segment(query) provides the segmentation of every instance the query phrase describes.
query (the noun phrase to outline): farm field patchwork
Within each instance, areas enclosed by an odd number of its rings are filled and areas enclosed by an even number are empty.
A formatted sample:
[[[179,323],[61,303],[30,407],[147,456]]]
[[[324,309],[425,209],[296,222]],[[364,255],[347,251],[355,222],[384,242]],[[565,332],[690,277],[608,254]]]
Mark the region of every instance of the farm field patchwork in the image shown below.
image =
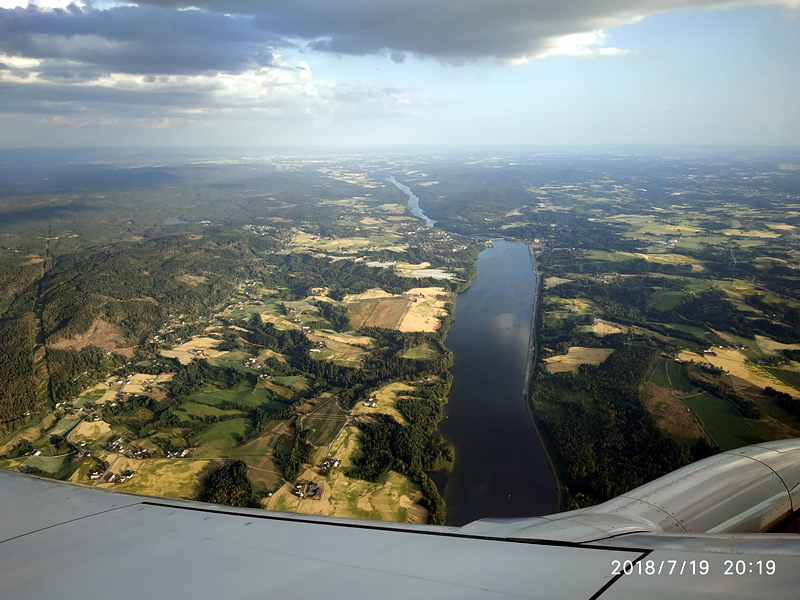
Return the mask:
[[[427,517],[427,511],[417,503],[421,498],[420,486],[406,477],[391,471],[376,483],[347,477],[345,471],[352,466],[352,460],[361,453],[359,441],[361,433],[357,428],[348,425],[334,443],[329,456],[339,459],[342,463],[338,469],[331,470],[327,476],[320,476],[316,467],[308,469],[297,479],[301,481],[315,481],[323,487],[324,493],[321,500],[300,499],[292,494],[293,486],[289,482],[279,489],[269,501],[267,507],[271,510],[277,510],[344,517],[403,522],[424,523]],[[317,452],[317,463],[325,454],[324,449]]]
[[[695,362],[706,362],[726,371],[732,375],[741,378],[762,389],[768,386],[796,397],[800,396],[798,390],[784,383],[764,367],[747,362],[744,354],[737,350],[725,348],[714,348],[714,354],[699,355],[689,353],[683,358],[695,360]]]
[[[680,366],[677,362],[664,358],[659,358],[654,367],[647,381],[656,385],[666,388],[674,388],[688,393],[696,388],[680,373]]]

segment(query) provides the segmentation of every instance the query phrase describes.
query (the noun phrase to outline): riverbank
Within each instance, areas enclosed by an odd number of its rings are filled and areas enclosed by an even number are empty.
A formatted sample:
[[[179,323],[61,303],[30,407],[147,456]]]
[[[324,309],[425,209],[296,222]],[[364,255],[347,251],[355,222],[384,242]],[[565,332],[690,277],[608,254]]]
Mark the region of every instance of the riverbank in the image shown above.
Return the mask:
[[[537,331],[537,319],[540,299],[543,293],[541,273],[538,269],[538,262],[535,255],[536,251],[533,244],[527,243],[530,262],[536,281],[536,293],[534,299],[530,330],[525,383],[523,394],[529,417],[547,459],[557,490],[557,511],[563,510],[563,489],[551,453],[537,424],[533,411],[530,395],[530,381],[536,366],[538,356]]]

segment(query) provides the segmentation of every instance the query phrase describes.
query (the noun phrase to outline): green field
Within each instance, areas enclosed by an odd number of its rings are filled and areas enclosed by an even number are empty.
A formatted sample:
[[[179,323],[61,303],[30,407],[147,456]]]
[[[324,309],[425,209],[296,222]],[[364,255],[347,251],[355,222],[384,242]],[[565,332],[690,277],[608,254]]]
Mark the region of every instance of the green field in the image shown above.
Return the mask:
[[[686,295],[686,292],[678,291],[668,291],[664,293],[662,299],[653,307],[660,311],[668,311],[674,309],[683,299]]]
[[[714,288],[711,282],[695,278],[685,278],[689,282],[684,286],[687,291],[699,292]]]
[[[81,418],[73,419],[62,418],[56,425],[51,431],[50,429],[49,435],[59,435],[64,436],[70,431],[78,424]]]
[[[207,383],[202,390],[191,395],[190,400],[196,403],[219,407],[224,409],[224,405],[228,403],[235,403],[250,407],[259,408],[268,412],[275,412],[285,408],[286,404],[273,398],[272,394],[262,385],[255,384],[249,381],[242,381],[229,390],[220,390]]]
[[[691,351],[695,351],[699,352],[703,348],[705,347],[696,342],[679,337],[669,337],[669,342],[676,345]]]
[[[302,395],[311,388],[307,379],[301,376],[285,376],[283,377],[277,377],[273,380],[278,384],[290,388],[300,395]]]
[[[437,348],[432,344],[426,341],[425,343],[410,349],[402,356],[405,358],[423,360],[429,360],[437,358],[442,355]]]
[[[192,442],[200,446],[200,450],[193,455],[201,459],[205,457],[216,458],[226,456],[230,450],[236,447],[240,444],[239,440],[244,439],[250,430],[250,425],[247,419],[234,419],[220,422],[213,425],[193,438]]]
[[[105,394],[105,390],[101,389],[95,389],[85,393],[78,398],[73,404],[77,408],[84,408],[88,406],[92,406]]]
[[[689,333],[693,333],[700,336],[704,336],[707,330],[701,327],[677,323],[666,323],[665,325],[676,330],[685,332]]]
[[[270,423],[262,435],[245,445],[231,448],[229,452],[230,456],[234,458],[240,458],[249,463],[254,459],[259,459],[273,452],[272,444],[275,442],[273,434],[274,430],[283,427],[285,422],[277,420]]]
[[[331,443],[342,427],[349,412],[341,409],[338,405],[335,398],[333,396],[323,404],[320,404],[314,411],[302,417],[302,428],[313,430],[308,441],[317,446],[326,446]]]
[[[684,378],[680,371],[680,365],[674,361],[664,358],[660,358],[654,367],[647,382],[663,387],[674,388],[683,391],[690,391],[694,389],[694,386]]]
[[[705,332],[704,336],[712,345],[717,346],[721,346],[726,347],[730,344],[714,332]]]
[[[192,420],[192,417],[202,418],[207,416],[218,417],[232,415],[245,416],[240,410],[227,410],[221,409],[209,404],[204,404],[192,402],[184,402],[178,409],[174,410],[174,414],[184,422]]]
[[[800,372],[798,372],[784,369],[770,368],[765,369],[784,383],[800,391]]]
[[[717,444],[723,450],[728,450],[764,441],[760,434],[752,427],[749,421],[745,419],[726,401],[710,394],[702,392],[691,396],[682,398],[712,442]]]
[[[354,358],[353,354],[330,349],[331,348],[324,348],[318,353],[313,353],[311,356],[312,360],[328,360],[337,365],[349,367],[356,367],[360,366],[362,361],[358,358]]]
[[[54,457],[42,456],[32,456],[27,458],[23,464],[26,467],[39,469],[48,473],[56,474],[69,464],[69,457],[65,456]]]
[[[260,373],[258,370],[248,367],[243,364],[246,359],[251,357],[250,354],[240,351],[230,351],[218,357],[210,359],[208,362],[213,365],[224,368],[232,368],[247,373],[256,375]]]
[[[608,261],[619,262],[631,260],[635,257],[614,252],[594,250],[586,252],[586,257],[590,259]]]

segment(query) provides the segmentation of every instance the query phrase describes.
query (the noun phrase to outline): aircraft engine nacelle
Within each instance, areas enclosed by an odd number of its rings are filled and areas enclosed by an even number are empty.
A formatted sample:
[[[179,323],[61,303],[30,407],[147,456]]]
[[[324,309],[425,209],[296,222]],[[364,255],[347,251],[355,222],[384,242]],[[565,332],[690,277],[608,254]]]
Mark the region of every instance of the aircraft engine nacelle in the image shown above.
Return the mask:
[[[500,523],[484,520],[470,524],[464,529],[485,532],[494,527],[505,529],[508,537],[583,542],[629,533],[756,533],[768,531],[800,508],[800,438],[759,444],[725,452],[696,462],[597,506],[551,516]]]

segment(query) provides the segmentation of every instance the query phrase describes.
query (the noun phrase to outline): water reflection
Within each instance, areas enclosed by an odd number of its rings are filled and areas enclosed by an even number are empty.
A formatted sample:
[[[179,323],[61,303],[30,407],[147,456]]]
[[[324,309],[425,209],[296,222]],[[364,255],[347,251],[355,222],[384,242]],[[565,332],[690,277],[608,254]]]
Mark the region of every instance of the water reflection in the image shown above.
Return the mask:
[[[453,385],[440,430],[456,450],[456,463],[449,477],[434,477],[447,503],[448,524],[461,525],[483,517],[508,517],[533,516],[555,512],[557,501],[555,482],[540,440],[530,420],[524,393],[528,346],[536,283],[526,245],[498,239],[479,255],[477,276],[468,290],[458,296],[455,309],[455,318],[445,344],[454,354]]]

